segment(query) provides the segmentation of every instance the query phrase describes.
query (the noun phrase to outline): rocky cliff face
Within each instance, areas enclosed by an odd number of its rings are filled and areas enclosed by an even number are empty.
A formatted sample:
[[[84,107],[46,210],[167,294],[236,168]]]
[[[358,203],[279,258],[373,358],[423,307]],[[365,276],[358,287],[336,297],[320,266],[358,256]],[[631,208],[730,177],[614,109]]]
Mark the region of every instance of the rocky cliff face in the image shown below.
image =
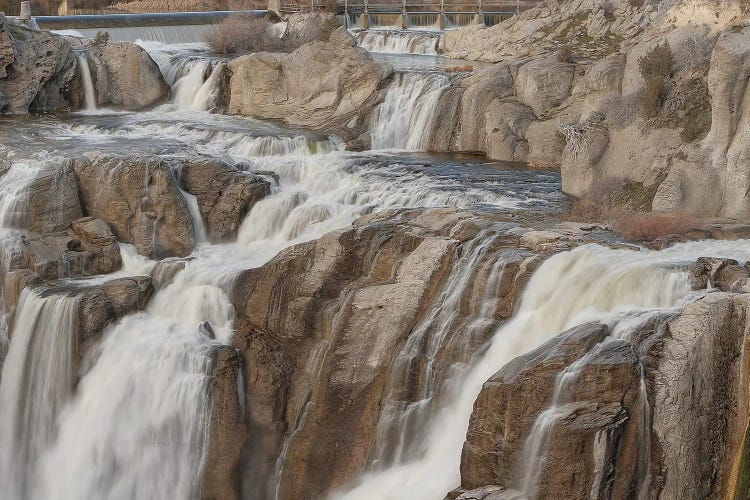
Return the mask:
[[[528,161],[541,166],[561,166],[564,190],[574,196],[598,198],[614,191],[624,200],[648,198],[650,208],[660,211],[681,211],[699,215],[745,217],[750,209],[744,170],[747,146],[744,108],[750,12],[745,1],[682,0],[663,3],[571,1],[545,3],[492,28],[472,27],[446,33],[445,49],[449,56],[497,62],[496,68],[468,77],[452,91],[462,93],[461,120],[445,125],[455,131],[447,149],[481,151],[496,159]]]
[[[640,496],[647,498],[743,498],[747,496],[745,435],[748,424],[745,363],[748,296],[714,292],[676,312],[657,313],[633,323],[625,335],[614,335],[606,325],[590,324],[568,331],[536,350],[509,363],[485,384],[475,406],[463,452],[462,467],[462,498],[488,498],[491,493],[511,496],[521,490],[537,498],[626,498]],[[542,443],[530,454],[535,437]],[[564,396],[559,396],[562,383]]]

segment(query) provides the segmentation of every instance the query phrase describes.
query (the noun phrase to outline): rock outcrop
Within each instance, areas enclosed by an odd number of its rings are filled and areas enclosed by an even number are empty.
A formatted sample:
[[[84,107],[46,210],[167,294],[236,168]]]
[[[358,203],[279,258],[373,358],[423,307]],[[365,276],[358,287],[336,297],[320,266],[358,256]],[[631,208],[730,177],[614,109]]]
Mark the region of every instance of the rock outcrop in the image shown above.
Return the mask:
[[[509,317],[529,276],[547,253],[576,242],[566,240],[564,235],[555,233],[554,241],[534,239],[513,223],[492,222],[455,209],[390,211],[362,217],[353,226],[286,250],[260,269],[246,271],[237,280],[232,300],[239,315],[234,343],[243,360],[248,429],[241,474],[244,498],[270,498],[278,485],[280,499],[319,498],[356,476],[376,457],[388,461],[389,436],[400,431],[390,427],[385,408],[398,408],[421,401],[425,383],[443,384],[455,363],[466,362],[486,340],[499,322]],[[443,332],[440,351],[430,354],[412,347],[428,345],[428,335]],[[472,331],[468,342],[465,326],[476,318],[483,318]],[[525,249],[522,235],[538,248],[538,253]],[[449,293],[461,294],[458,300],[446,298]],[[449,309],[437,315],[447,300]],[[428,365],[426,356],[434,357]]]
[[[682,312],[661,312],[634,323],[627,335],[610,336],[607,326],[595,324],[579,327],[562,334],[536,350],[512,361],[487,382],[476,402],[462,458],[462,487],[466,498],[491,490],[508,494],[513,490],[543,498],[625,498],[640,494],[648,498],[744,498],[748,495],[746,437],[749,426],[746,367],[743,359],[747,349],[749,295],[715,292],[683,308]],[[738,275],[736,263],[704,258],[696,269],[699,276],[707,269]],[[528,459],[530,433],[537,432],[542,440],[537,455]],[[560,397],[559,383],[566,384]],[[553,392],[560,399],[553,405]]]
[[[120,42],[98,43],[94,41],[83,45],[88,58],[96,93],[97,103],[101,105],[110,105],[130,110],[140,110],[165,101],[169,98],[171,90],[165,81],[158,66],[144,49],[134,44]]]
[[[11,24],[0,16],[0,113],[21,114],[30,110],[51,111],[67,107],[66,94],[76,77],[76,64],[70,43],[62,37]]]
[[[212,160],[192,160],[182,163],[181,178],[186,190],[197,198],[201,214],[207,225],[211,241],[226,242],[234,240],[238,230],[247,214],[257,202],[270,194],[270,183],[260,176],[247,173],[227,164]]]
[[[290,54],[270,53],[258,53],[236,59],[230,63],[231,72],[229,111],[257,118],[282,120],[290,124],[336,132],[348,141],[362,134],[368,125],[367,116],[380,97],[380,91],[392,70],[376,63],[366,51],[356,46],[353,38],[345,29],[340,28],[332,34],[328,42],[319,41],[304,45]]]
[[[36,30],[8,22],[4,17],[0,17],[0,113],[21,114],[31,111],[54,111],[64,109],[79,109],[83,103],[83,91],[79,66],[75,53],[82,53],[87,57],[95,84],[98,105],[112,105],[133,110],[145,108],[167,99],[170,91],[161,74],[158,66],[142,47],[129,43],[109,43],[105,41],[87,41]]]
[[[152,157],[122,157],[91,154],[86,157],[67,161],[77,175],[82,204],[87,215],[105,220],[110,226],[120,241],[133,244],[142,255],[157,258],[188,255],[194,247],[195,241],[192,218],[169,164],[163,160]]]

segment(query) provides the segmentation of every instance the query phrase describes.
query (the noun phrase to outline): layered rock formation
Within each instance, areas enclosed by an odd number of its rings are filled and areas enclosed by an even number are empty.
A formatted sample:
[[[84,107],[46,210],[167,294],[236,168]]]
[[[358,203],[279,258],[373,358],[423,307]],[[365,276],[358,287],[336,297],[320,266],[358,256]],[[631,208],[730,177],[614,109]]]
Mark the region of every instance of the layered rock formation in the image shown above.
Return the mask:
[[[191,252],[195,244],[192,219],[185,201],[180,192],[175,178],[168,163],[156,158],[98,156],[93,155],[87,158],[76,159],[69,162],[76,174],[80,190],[82,204],[87,214],[108,221],[120,241],[133,244],[141,254],[158,258],[170,256],[186,256]]]
[[[642,495],[648,498],[743,498],[747,496],[745,435],[748,424],[745,367],[748,296],[714,292],[685,307],[681,312],[661,312],[634,323],[625,336],[612,334],[605,325],[591,324],[568,331],[536,350],[509,363],[485,384],[474,408],[462,461],[462,486],[466,492],[457,498],[496,498],[520,496],[519,490],[538,498],[627,498]],[[715,260],[703,262],[699,269],[715,263],[713,268],[735,264]],[[530,444],[536,436],[543,444],[529,457]]]
[[[463,92],[460,120],[444,125],[455,132],[451,143],[438,145],[441,149],[482,151],[497,159],[529,161],[539,166],[561,166],[564,191],[578,197],[601,197],[615,191],[620,200],[647,198],[654,210],[687,212],[698,215],[746,216],[750,210],[744,168],[747,146],[743,113],[748,61],[750,8],[742,1],[682,0],[656,6],[652,2],[606,1],[546,2],[492,28],[471,27],[446,33],[445,49],[449,56],[497,62],[497,67],[465,79],[451,91]]]
[[[426,385],[441,386],[457,363],[465,362],[484,343],[497,323],[509,317],[530,274],[547,254],[578,243],[561,233],[540,234],[505,223],[495,223],[468,213],[448,209],[389,212],[363,217],[350,229],[335,231],[320,239],[288,249],[260,269],[247,271],[238,278],[233,298],[239,316],[234,343],[243,357],[248,429],[242,464],[243,498],[314,498],[323,496],[353,478],[376,458],[386,465],[400,429],[385,417],[388,408],[399,408],[420,401]],[[436,341],[440,348],[434,353],[425,347]],[[471,336],[464,329],[475,321]]]
[[[206,222],[211,241],[222,242],[233,241],[242,222],[247,214],[258,201],[270,194],[270,183],[258,175],[247,174],[235,167],[212,160],[196,161],[192,160],[184,163],[181,170],[181,178],[186,190],[197,198],[201,215]]]

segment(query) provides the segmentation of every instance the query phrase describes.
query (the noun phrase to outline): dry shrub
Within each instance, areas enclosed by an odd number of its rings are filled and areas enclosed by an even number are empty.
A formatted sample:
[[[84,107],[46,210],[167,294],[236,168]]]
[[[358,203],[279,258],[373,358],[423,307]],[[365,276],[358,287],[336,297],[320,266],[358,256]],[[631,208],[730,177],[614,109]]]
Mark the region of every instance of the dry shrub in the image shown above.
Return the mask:
[[[216,54],[228,54],[246,52],[273,51],[284,51],[284,42],[273,32],[273,24],[266,19],[252,16],[244,16],[236,15],[228,18],[208,30],[204,36],[204,40]]]
[[[445,68],[445,71],[451,73],[470,72],[474,70],[473,66],[471,65],[457,65],[455,66],[449,66]]]
[[[656,46],[638,61],[640,72],[644,79],[644,86],[639,95],[639,103],[642,114],[647,118],[656,118],[660,113],[669,94],[670,80],[673,72],[674,58],[669,45],[665,42]]]
[[[699,220],[687,214],[676,213],[672,214],[664,213],[651,213],[637,214],[622,211],[611,219],[611,225],[615,231],[630,239],[640,241],[653,241],[659,238],[670,235],[684,235],[699,225]]]

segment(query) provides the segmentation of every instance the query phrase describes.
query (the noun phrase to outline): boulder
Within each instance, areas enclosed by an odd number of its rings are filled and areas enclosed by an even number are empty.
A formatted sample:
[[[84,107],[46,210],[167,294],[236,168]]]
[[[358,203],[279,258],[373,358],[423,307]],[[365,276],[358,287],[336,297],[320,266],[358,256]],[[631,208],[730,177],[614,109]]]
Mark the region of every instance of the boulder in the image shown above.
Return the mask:
[[[6,242],[5,251],[9,270],[29,270],[42,278],[50,280],[64,278],[88,276],[111,273],[120,269],[122,262],[119,247],[114,239],[91,241],[81,237],[71,229],[62,232],[39,234],[22,232],[14,242]],[[98,222],[104,224],[103,220]]]
[[[531,108],[538,117],[544,117],[556,107],[560,105],[570,96],[575,72],[575,65],[565,63],[549,58],[539,58],[527,63],[520,67],[515,83],[515,91],[519,101]]]
[[[487,156],[492,159],[510,161],[525,161],[528,154],[528,142],[524,139],[527,128],[535,119],[534,112],[528,107],[518,102],[494,100],[486,110],[486,118]]]
[[[341,28],[332,34],[329,42],[319,41],[304,45],[290,54],[266,53],[254,54],[236,59],[230,63],[231,72],[229,111],[257,118],[283,120],[290,124],[340,132],[345,139],[357,138],[364,130],[352,130],[346,126],[355,117],[368,113],[379,99],[379,90],[392,70],[374,62],[368,52],[356,46],[353,38],[345,29]]]
[[[65,164],[59,167],[53,166],[44,170],[32,181],[27,189],[28,193],[28,210],[24,213],[25,221],[18,226],[40,233],[46,233],[67,230],[73,221],[81,217],[82,213],[75,173],[69,164]]]
[[[116,279],[94,287],[86,288],[79,292],[80,296],[79,309],[79,326],[78,353],[79,361],[101,341],[101,334],[104,329],[126,315],[139,311],[144,310],[154,293],[154,288],[151,278],[146,276]]]
[[[92,42],[85,45],[96,93],[98,105],[111,105],[130,110],[140,110],[165,101],[169,98],[171,90],[164,79],[158,66],[144,49],[132,43],[118,42],[100,43]]]
[[[480,71],[463,80],[460,85],[465,90],[461,99],[460,118],[460,128],[457,134],[457,149],[463,151],[470,151],[487,152],[487,122],[486,118],[489,106],[497,99],[503,99],[513,95],[513,80],[509,67],[505,65],[499,65],[490,69]]]
[[[0,19],[0,100],[2,104],[0,112],[15,114],[23,114],[30,110],[45,111],[52,111],[67,107],[66,91],[76,77],[76,65],[71,45],[65,38],[47,32],[31,30],[25,27],[8,23]],[[12,47],[12,57],[8,45],[8,41]]]
[[[93,155],[68,161],[78,176],[81,198],[86,214],[106,221],[120,241],[133,244],[141,254],[156,259],[173,256],[184,257],[191,252],[195,244],[192,218],[169,164],[160,159],[149,157],[136,157]]]
[[[217,242],[233,241],[241,224],[247,214],[257,202],[270,194],[270,183],[261,176],[247,173],[225,163],[211,160],[190,160],[183,163],[181,178],[186,190],[197,198],[201,214],[207,225],[211,240]]]

